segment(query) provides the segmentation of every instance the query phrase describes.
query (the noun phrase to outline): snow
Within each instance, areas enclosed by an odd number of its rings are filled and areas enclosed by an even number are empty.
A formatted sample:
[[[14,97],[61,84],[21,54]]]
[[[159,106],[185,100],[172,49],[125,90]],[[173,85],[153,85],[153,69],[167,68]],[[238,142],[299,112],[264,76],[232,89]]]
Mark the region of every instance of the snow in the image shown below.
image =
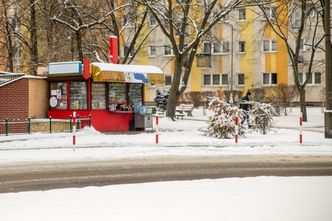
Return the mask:
[[[332,216],[332,176],[321,177],[270,177],[228,178],[212,180],[179,181],[115,185],[103,187],[90,187],[0,194],[0,208],[1,220],[8,221],[19,221],[23,219],[27,221],[90,220],[162,220],[189,220],[193,221],[204,220],[212,221],[217,220],[247,221],[262,220],[277,221],[281,220],[304,221],[330,221]],[[218,139],[214,137],[205,136],[203,130],[208,127],[207,117],[214,114],[208,110],[204,116],[201,109],[194,109],[193,113],[194,117],[187,117],[183,120],[174,121],[164,118],[159,120],[160,127],[159,144],[155,144],[155,133],[152,131],[132,133],[101,133],[92,128],[85,128],[77,133],[77,144],[74,150],[72,143],[72,135],[68,133],[60,133],[46,134],[40,133],[0,136],[0,164],[14,164],[23,163],[29,161],[106,160],[136,157],[163,156],[175,155],[180,156],[209,156],[282,154],[293,155],[321,155],[332,156],[332,139],[324,139],[323,128],[323,115],[319,108],[308,108],[309,121],[304,123],[304,143],[299,145],[299,135],[298,126],[299,110],[295,108],[288,116],[281,116],[276,118],[275,128],[265,135],[256,132],[250,133],[239,139],[239,144],[235,144],[234,139]]]
[[[166,118],[162,118],[158,121],[160,126],[159,133],[159,144],[155,144],[155,133],[152,131],[143,132],[113,133],[101,133],[91,128],[85,128],[77,133],[75,151],[73,151],[72,136],[70,133],[56,133],[50,134],[34,133],[30,135],[24,134],[20,135],[0,136],[0,163],[5,164],[18,162],[33,161],[90,160],[102,160],[122,158],[174,155],[182,156],[187,155],[211,155],[215,156],[222,155],[275,154],[293,154],[332,155],[332,140],[324,138],[323,132],[320,132],[323,126],[322,122],[323,115],[319,108],[312,108],[308,109],[309,115],[309,122],[304,122],[303,145],[299,144],[298,116],[296,108],[289,116],[281,116],[276,118],[276,127],[266,135],[255,132],[249,133],[244,137],[239,137],[239,143],[235,144],[234,139],[218,139],[214,137],[205,136],[202,130],[207,128],[208,124],[206,118],[213,113],[207,111],[207,116],[202,115],[202,110],[194,109],[193,113],[194,117],[187,117],[183,120],[173,121]]]
[[[97,62],[91,64],[101,69],[100,70],[100,72],[125,72],[142,73],[159,74],[163,74],[162,70],[158,67],[154,66],[140,65],[129,65],[106,63],[95,63]]]
[[[229,178],[213,180],[180,181],[117,185],[102,187],[92,187],[29,192],[0,194],[0,208],[1,220],[8,221],[21,221],[22,217],[26,221],[43,221],[76,220],[85,221],[96,220],[100,221],[105,220],[136,220],[155,221],[183,220],[200,221],[204,220],[215,221],[223,220],[244,221],[267,220],[272,221],[288,220],[297,221],[330,221],[332,216],[332,177],[254,177],[250,178]]]

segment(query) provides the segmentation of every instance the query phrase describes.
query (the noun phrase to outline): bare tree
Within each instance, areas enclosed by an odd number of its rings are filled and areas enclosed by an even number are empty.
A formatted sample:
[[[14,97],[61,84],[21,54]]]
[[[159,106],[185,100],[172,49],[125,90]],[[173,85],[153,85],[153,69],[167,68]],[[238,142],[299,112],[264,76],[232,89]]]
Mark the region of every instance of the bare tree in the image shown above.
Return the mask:
[[[115,11],[116,6],[115,1],[111,0],[106,0],[107,5],[109,11],[114,11],[110,16],[111,20],[111,24],[107,23],[103,23],[104,29],[99,29],[100,32],[105,32],[109,32],[114,35],[118,37],[118,45],[124,46],[123,54],[119,62],[124,64],[128,64],[132,62],[135,57],[146,41],[150,34],[157,26],[152,27],[149,31],[145,31],[149,19],[148,16],[148,7],[142,7],[134,0],[126,1],[131,7],[125,7]],[[109,43],[108,39],[103,38],[101,42],[97,42],[92,46],[101,50],[103,60],[108,60],[109,58],[108,53]],[[101,36],[106,36],[102,33]]]
[[[259,5],[260,8],[266,20],[268,25],[279,38],[285,43],[293,72],[294,83],[299,93],[300,99],[301,112],[303,113],[303,120],[307,121],[305,90],[306,86],[312,75],[315,53],[320,47],[320,43],[324,40],[324,35],[319,35],[319,25],[321,22],[320,16],[311,16],[311,13],[317,11],[317,6],[316,1],[300,0],[285,0],[280,2],[275,10],[270,10],[265,6]],[[304,67],[307,67],[306,72],[301,74],[307,77],[301,81],[300,76],[299,65],[304,63],[304,61],[300,51],[304,44],[303,40],[305,36],[310,40],[306,44],[311,50],[309,59]],[[305,33],[310,33],[310,36],[306,36]]]
[[[15,12],[15,3],[11,1],[3,0],[1,2],[1,9],[2,15],[0,18],[0,47],[2,52],[0,56],[1,63],[0,66],[4,66],[4,70],[8,70],[12,72],[14,72],[14,59],[16,52],[17,47],[15,39],[15,33],[17,26]]]
[[[224,5],[218,4],[219,0],[204,1],[182,0],[173,1],[171,0],[163,1],[139,0],[137,1],[149,8],[151,14],[156,20],[161,30],[170,42],[174,53],[174,70],[173,79],[168,100],[167,111],[166,115],[174,119],[175,114],[175,110],[179,97],[186,89],[194,59],[197,53],[197,50],[204,36],[207,35],[214,25],[224,17],[232,10],[244,1],[238,0],[228,0]]]
[[[87,30],[89,30],[96,26],[100,25],[106,22],[109,17],[116,11],[122,8],[129,6],[129,4],[125,4],[103,14],[98,11],[94,11],[95,6],[87,7],[88,6],[79,5],[74,1],[70,0],[66,0],[58,5],[63,9],[59,11],[61,12],[50,19],[62,25],[63,25],[71,31],[75,37],[78,57],[82,62],[84,56],[83,51],[83,42],[82,40]]]

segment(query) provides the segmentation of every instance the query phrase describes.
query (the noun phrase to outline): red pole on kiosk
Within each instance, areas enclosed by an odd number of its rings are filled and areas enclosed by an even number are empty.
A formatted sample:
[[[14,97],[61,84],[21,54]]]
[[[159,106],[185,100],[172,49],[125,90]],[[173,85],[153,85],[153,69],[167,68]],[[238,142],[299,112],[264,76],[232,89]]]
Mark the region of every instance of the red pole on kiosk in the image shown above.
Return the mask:
[[[300,117],[300,132],[299,139],[301,145],[303,141],[302,133],[303,129],[302,129],[303,115],[301,112]]]
[[[159,120],[157,115],[156,118],[156,137],[155,140],[157,145],[159,141],[159,134],[158,136],[159,128],[159,121],[158,123]]]
[[[72,150],[75,150],[76,138],[76,111],[74,111],[73,114],[73,140],[72,141],[74,149]]]
[[[118,40],[116,36],[110,36],[110,53],[109,58],[110,62],[115,63],[113,64],[117,64],[119,62],[118,53]]]
[[[239,123],[238,118],[238,114],[236,114],[235,119],[235,142],[237,145],[238,141],[238,121]]]

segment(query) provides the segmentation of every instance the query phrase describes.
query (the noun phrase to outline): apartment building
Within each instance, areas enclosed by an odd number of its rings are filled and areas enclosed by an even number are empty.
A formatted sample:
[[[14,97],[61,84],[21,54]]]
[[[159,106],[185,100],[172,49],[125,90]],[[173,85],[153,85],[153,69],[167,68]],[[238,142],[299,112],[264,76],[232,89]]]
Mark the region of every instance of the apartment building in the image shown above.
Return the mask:
[[[294,85],[294,77],[285,42],[267,25],[267,21],[258,7],[247,7],[234,10],[226,17],[215,25],[208,36],[204,38],[199,48],[198,53],[194,61],[187,89],[186,91],[196,91],[200,92],[207,91],[236,91],[244,93],[248,90],[255,88],[261,88],[273,86],[284,83],[290,85]],[[134,64],[149,64],[159,66],[165,72],[165,84],[163,87],[168,87],[171,83],[174,66],[172,49],[170,44],[159,28],[155,28],[151,33],[144,47],[136,56],[134,60]],[[314,67],[312,77],[307,86],[306,95],[308,103],[318,103],[323,101],[322,92],[324,88],[324,74],[323,65],[319,65],[319,61],[323,59],[324,55],[323,50],[318,50],[315,56],[316,65]],[[307,70],[308,60],[310,56],[310,50],[307,43],[311,38],[312,26],[305,29],[303,44],[301,49],[300,66],[301,71]],[[284,33],[289,36],[289,42],[295,45],[295,41],[289,33],[296,31],[296,16],[292,16],[289,23],[290,27],[282,27]],[[266,12],[269,16],[273,17],[278,5],[276,4],[266,8]],[[147,100],[153,100],[155,90],[153,86],[146,95]],[[155,26],[156,22],[151,15],[147,29]],[[284,8],[285,12],[278,12],[280,16],[288,16],[287,9]],[[301,76],[301,73],[298,79],[305,79],[306,75]],[[323,33],[322,28],[319,33]],[[313,17],[318,15],[312,14]],[[297,97],[294,102],[298,101]]]

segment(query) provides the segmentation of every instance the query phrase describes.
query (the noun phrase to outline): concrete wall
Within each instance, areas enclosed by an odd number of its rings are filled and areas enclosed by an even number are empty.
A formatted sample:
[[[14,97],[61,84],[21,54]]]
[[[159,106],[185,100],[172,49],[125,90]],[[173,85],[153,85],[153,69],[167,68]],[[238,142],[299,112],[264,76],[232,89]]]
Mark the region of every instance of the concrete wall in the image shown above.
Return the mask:
[[[29,96],[28,113],[31,118],[43,118],[47,117],[47,113],[49,105],[48,99],[49,95],[48,84],[47,80],[43,79],[29,79]]]

